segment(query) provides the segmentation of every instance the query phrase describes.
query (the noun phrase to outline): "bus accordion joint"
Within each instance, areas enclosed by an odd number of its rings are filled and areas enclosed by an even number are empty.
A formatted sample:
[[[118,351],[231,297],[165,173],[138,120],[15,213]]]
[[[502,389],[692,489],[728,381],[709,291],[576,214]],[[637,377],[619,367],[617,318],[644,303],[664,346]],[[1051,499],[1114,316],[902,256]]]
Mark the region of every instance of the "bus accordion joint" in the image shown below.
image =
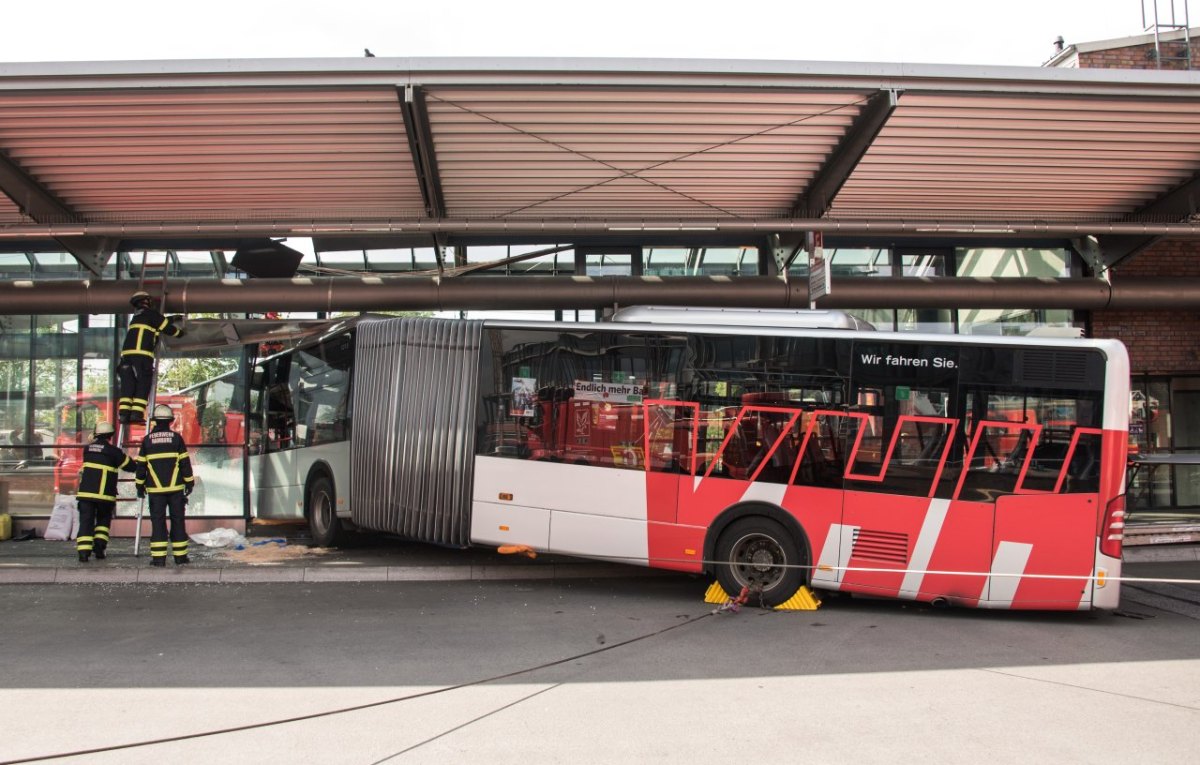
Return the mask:
[[[532,559],[537,557],[537,552],[527,545],[502,545],[497,548],[497,552],[501,554],[520,554]]]

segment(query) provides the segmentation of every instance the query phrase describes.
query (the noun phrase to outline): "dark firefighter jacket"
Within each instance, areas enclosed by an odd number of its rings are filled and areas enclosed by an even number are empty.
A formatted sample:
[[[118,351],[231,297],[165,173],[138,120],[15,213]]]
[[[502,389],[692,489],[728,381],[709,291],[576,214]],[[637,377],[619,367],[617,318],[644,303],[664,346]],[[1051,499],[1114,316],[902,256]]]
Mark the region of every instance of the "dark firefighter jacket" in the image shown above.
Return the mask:
[[[134,471],[134,462],[124,452],[106,440],[97,439],[83,449],[83,464],[81,470],[77,498],[111,502],[116,500],[118,474],[119,470]]]
[[[142,355],[153,358],[160,333],[175,337],[182,334],[181,330],[156,310],[149,308],[143,308],[131,317],[129,327],[124,339],[121,356]]]
[[[161,425],[156,424],[153,430],[144,437],[137,460],[136,482],[138,487],[151,494],[176,492],[192,485],[194,480],[191,462],[181,436],[170,429],[169,422]]]

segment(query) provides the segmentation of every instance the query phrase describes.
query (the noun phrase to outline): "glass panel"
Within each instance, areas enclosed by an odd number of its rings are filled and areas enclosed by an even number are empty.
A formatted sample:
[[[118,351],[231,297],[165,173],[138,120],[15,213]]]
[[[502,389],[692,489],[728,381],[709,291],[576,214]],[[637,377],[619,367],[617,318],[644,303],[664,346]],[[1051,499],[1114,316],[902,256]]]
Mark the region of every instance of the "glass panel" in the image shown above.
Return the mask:
[[[198,516],[243,516],[244,498],[243,490],[244,480],[244,461],[241,444],[237,445],[190,447],[189,451],[195,478],[195,488],[188,500],[187,516],[191,517]]]
[[[945,254],[937,253],[905,253],[900,256],[902,275],[906,277],[925,277],[946,276],[948,272]]]
[[[689,383],[681,388],[680,398],[699,404],[696,464],[697,474],[785,483],[791,480],[808,485],[841,486],[842,465],[839,450],[822,439],[834,432],[829,423],[814,422],[816,410],[843,408],[845,379],[840,370],[835,341],[806,338],[695,336],[689,339],[689,363],[682,376]],[[806,434],[812,431],[803,459],[799,459]]]
[[[831,276],[858,276],[887,277],[893,274],[889,250],[885,249],[826,248],[826,256],[830,261]],[[807,258],[803,254],[796,259],[805,261],[805,273],[807,273]]]
[[[590,276],[633,276],[633,256],[629,253],[601,254],[595,253],[585,254],[585,275]]]
[[[341,252],[324,252],[320,253],[320,265],[323,267],[332,267],[350,270],[365,270],[365,257],[363,251],[343,251]]]
[[[956,257],[958,277],[1024,277],[1057,278],[1071,276],[1071,253],[1066,249],[994,248],[958,248]],[[959,331],[964,334],[1026,335],[1036,331],[1044,334],[1043,326],[1062,330],[1061,334],[1081,336],[1075,323],[1073,311],[1066,309],[961,309],[959,313]]]
[[[1064,249],[1040,249],[1018,248],[1012,249],[990,248],[960,248],[956,250],[957,275],[967,277],[1071,277],[1071,261],[1070,252]]]
[[[345,440],[348,436],[348,407],[351,358],[352,354],[349,335],[329,340],[311,352],[297,351],[292,365],[295,384],[295,423],[297,446],[311,446]]]
[[[889,332],[895,331],[896,313],[895,309],[847,309],[846,313],[868,322],[878,331]]]
[[[645,398],[673,398],[676,394],[677,370],[683,348],[680,339],[660,336],[651,337],[604,332],[563,333],[540,330],[493,330],[489,347],[497,349],[494,355],[485,355],[481,370],[481,431],[478,441],[479,454],[567,462],[576,464],[636,469],[644,468],[646,458],[643,404]]]
[[[645,262],[644,267],[644,274],[649,275],[667,276],[686,275],[688,271],[688,265],[691,261],[690,254],[696,251],[684,248],[654,247],[644,249]]]
[[[929,309],[897,309],[896,314],[896,325],[898,330],[902,332],[918,332],[940,334],[953,334],[955,330],[953,318],[954,312],[950,309]]]
[[[749,247],[711,247],[700,250],[698,257],[697,273],[705,275],[757,275],[757,248]]]

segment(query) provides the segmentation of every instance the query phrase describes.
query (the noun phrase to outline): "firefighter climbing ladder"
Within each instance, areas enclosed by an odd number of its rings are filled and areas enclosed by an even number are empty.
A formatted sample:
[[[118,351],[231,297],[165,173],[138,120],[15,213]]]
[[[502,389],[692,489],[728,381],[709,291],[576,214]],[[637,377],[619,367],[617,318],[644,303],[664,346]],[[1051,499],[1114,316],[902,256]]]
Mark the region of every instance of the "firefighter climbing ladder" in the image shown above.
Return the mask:
[[[161,263],[149,262],[149,253],[144,250],[137,291],[151,292],[150,288],[157,287],[158,291],[157,299],[160,313],[166,316],[168,292],[166,279],[170,264],[170,253],[164,253]],[[150,389],[143,422],[145,429],[149,428],[157,397],[158,364],[160,359],[156,353],[152,369]],[[147,499],[144,496],[138,499],[136,516],[133,554],[135,558],[139,555],[142,524]],[[117,432],[118,448],[125,449],[125,438],[131,433],[133,422],[121,423]],[[147,273],[152,269],[159,272],[159,277],[147,280]]]

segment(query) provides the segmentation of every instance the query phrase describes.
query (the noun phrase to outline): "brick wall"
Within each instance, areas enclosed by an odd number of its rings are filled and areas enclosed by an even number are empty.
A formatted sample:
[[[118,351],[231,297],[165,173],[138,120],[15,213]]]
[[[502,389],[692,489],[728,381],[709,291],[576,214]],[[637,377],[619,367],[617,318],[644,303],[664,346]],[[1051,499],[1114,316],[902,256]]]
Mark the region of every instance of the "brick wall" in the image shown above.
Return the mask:
[[[1120,339],[1128,346],[1133,374],[1200,374],[1200,314],[1193,312],[1167,311],[1099,311],[1092,314],[1092,330],[1095,337]],[[1113,272],[1113,283],[1118,285],[1122,276],[1154,277],[1167,275],[1187,278],[1200,277],[1200,242],[1180,241],[1163,241],[1134,257]],[[1078,54],[1078,67],[1089,68],[1155,69],[1155,53],[1153,43]],[[1183,41],[1161,43],[1164,69],[1184,69],[1186,62],[1179,60],[1185,53]],[[1193,64],[1200,67],[1200,38],[1191,40]]]
[[[1153,43],[1143,45],[1122,47],[1078,54],[1078,68],[1155,69],[1155,53]],[[1163,59],[1162,69],[1186,69],[1186,62],[1178,59],[1184,58],[1186,51],[1183,41],[1160,43]],[[1191,42],[1193,67],[1200,66],[1200,39],[1193,38]]]
[[[1097,311],[1092,314],[1093,337],[1119,339],[1125,343],[1130,353],[1133,374],[1200,374],[1200,312],[1180,311]],[[1112,281],[1116,286],[1122,277],[1149,277],[1169,275],[1184,278],[1200,278],[1200,241],[1162,241],[1132,258],[1113,272]]]

